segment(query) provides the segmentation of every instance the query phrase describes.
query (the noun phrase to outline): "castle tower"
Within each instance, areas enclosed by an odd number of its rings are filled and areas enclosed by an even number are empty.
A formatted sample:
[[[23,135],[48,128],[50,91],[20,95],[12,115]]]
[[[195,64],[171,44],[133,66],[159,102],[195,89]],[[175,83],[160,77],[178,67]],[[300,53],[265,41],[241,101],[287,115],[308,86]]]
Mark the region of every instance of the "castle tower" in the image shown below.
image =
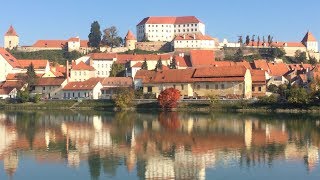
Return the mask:
[[[302,42],[306,47],[308,52],[309,51],[318,52],[318,43],[316,39],[310,31],[308,31],[304,37],[302,41]]]
[[[4,37],[4,48],[9,49],[10,49],[10,50],[15,48],[18,47],[19,43],[19,37],[14,28],[12,27],[14,26],[10,26],[9,30],[6,33]]]
[[[136,44],[137,40],[133,33],[129,30],[125,38],[125,46],[130,50],[134,50],[136,48]]]

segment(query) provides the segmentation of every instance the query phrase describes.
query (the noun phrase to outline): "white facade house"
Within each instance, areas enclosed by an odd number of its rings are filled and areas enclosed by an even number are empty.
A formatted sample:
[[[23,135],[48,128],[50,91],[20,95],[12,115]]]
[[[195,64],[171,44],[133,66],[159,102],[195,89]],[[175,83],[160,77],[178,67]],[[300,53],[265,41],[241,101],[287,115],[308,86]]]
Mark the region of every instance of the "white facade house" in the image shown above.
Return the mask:
[[[115,53],[93,53],[91,56],[90,62],[91,66],[95,68],[96,72],[96,77],[109,77],[110,75],[111,68],[113,63],[117,60],[117,54]]]
[[[173,42],[173,47],[174,45],[175,50],[178,49],[213,49],[218,48],[216,45],[214,38],[211,37],[207,35],[197,34],[184,34],[176,36]]]
[[[69,82],[63,89],[63,96],[60,98],[69,99],[76,99],[80,98],[89,99],[99,99],[101,96],[101,90],[103,87],[100,78],[92,78],[82,82]]]
[[[19,62],[17,61],[15,57],[14,57],[8,52],[3,48],[0,48],[0,82],[1,82],[5,81],[8,74],[13,73],[19,73],[21,70]]]
[[[146,41],[144,40],[153,41],[161,41],[170,42],[174,39],[176,35],[180,34],[191,33],[198,33],[205,34],[205,24],[204,24],[198,19],[194,16],[184,16],[182,17],[148,17],[143,19],[137,26],[137,40],[140,41]]]

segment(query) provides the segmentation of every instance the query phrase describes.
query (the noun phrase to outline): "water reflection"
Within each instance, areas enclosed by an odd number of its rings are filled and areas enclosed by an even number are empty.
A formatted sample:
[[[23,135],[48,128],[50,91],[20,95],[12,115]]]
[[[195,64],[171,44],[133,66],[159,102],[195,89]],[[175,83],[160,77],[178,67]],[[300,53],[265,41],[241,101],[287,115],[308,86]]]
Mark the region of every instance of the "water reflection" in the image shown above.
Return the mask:
[[[87,164],[89,173],[92,179],[98,179],[103,176],[114,177],[121,177],[122,174],[117,173],[120,167],[125,167],[130,177],[142,179],[207,179],[207,173],[219,168],[253,168],[257,167],[272,168],[276,161],[280,161],[286,164],[294,163],[303,164],[306,169],[304,176],[314,172],[319,174],[318,166],[319,160],[320,134],[319,121],[317,117],[287,116],[270,117],[266,115],[212,114],[165,113],[153,114],[125,113],[106,113],[46,112],[2,112],[0,116],[0,161],[3,161],[4,169],[8,176],[13,177],[19,170],[19,161],[25,161],[20,157],[28,156],[36,159],[33,163],[36,168],[41,162],[56,163],[69,168],[71,174],[73,169],[83,168],[82,164]]]

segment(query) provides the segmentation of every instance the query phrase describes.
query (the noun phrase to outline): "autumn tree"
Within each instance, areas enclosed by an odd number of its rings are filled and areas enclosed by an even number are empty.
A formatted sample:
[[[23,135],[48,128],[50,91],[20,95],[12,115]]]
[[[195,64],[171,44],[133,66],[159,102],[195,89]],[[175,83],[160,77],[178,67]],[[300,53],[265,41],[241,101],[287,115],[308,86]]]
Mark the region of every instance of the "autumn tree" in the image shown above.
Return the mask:
[[[101,38],[102,34],[100,30],[100,26],[98,22],[99,21],[95,21],[91,24],[91,28],[90,33],[88,36],[89,40],[88,45],[90,47],[98,48],[100,44],[101,40]]]
[[[118,29],[114,26],[110,26],[112,27],[107,28],[103,31],[104,33],[102,41],[102,44],[110,46],[111,48],[116,47],[118,47],[122,45],[123,43],[123,39],[119,36],[118,35]]]
[[[112,98],[117,108],[124,109],[130,107],[135,96],[134,91],[132,88],[118,88]]]
[[[179,100],[181,96],[180,91],[174,88],[168,88],[161,92],[159,96],[158,97],[158,102],[161,108],[165,110],[171,110],[172,108],[176,108],[178,104],[178,100]]]

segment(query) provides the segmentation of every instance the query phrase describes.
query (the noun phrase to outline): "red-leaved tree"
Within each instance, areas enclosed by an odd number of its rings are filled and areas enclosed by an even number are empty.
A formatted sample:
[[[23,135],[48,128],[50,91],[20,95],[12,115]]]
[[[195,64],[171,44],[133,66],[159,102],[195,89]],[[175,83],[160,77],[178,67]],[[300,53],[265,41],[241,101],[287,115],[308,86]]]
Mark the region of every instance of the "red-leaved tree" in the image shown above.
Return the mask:
[[[162,108],[168,110],[173,109],[171,108],[176,108],[178,104],[178,100],[179,100],[181,95],[179,90],[178,90],[174,88],[168,88],[161,92],[159,96],[158,97],[158,102],[161,107]]]

